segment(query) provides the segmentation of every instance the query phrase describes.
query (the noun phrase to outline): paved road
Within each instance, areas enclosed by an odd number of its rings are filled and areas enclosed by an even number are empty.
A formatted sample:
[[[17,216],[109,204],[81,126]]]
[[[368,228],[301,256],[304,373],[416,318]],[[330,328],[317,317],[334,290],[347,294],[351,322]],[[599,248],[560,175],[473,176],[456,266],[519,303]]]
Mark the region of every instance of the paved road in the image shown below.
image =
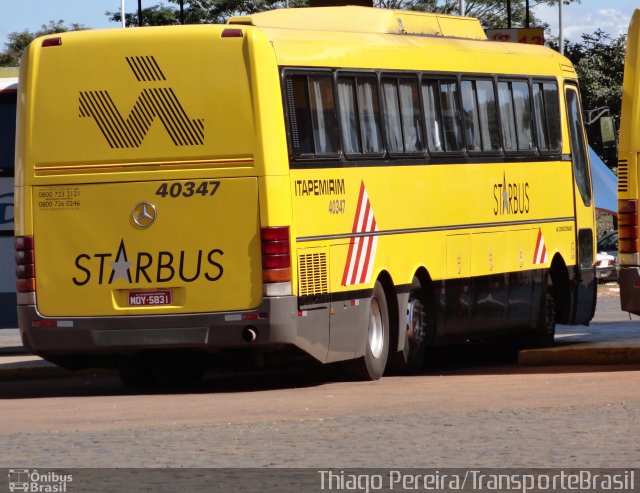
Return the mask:
[[[210,376],[189,391],[135,394],[125,390],[114,376],[82,377],[0,383],[0,467],[286,467],[505,467],[631,467],[640,464],[640,367],[520,368],[515,363],[515,355],[496,354],[490,347],[477,351],[461,348],[440,351],[425,374],[415,377],[387,377],[373,383],[345,383],[329,369],[229,376]],[[601,299],[598,317],[624,319],[614,302]],[[603,321],[603,330],[610,324],[629,323]]]

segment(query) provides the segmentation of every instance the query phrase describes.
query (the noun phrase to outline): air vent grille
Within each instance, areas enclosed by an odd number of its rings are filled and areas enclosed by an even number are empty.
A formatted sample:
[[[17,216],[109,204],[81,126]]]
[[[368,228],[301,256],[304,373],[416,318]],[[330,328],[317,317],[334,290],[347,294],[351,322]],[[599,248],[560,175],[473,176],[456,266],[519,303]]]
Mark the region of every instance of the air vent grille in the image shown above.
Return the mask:
[[[620,159],[618,163],[618,192],[628,192],[628,161],[625,159]]]
[[[298,263],[299,269],[299,284],[300,296],[309,296],[328,293],[328,281],[327,268],[326,253],[310,253],[300,255]]]

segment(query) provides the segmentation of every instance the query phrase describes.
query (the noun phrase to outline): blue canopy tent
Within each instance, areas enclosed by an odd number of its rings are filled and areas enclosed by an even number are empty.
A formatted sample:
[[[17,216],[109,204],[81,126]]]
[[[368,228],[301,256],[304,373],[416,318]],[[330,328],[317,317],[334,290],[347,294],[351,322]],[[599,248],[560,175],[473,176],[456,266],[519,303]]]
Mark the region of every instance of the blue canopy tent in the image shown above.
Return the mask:
[[[617,215],[617,178],[614,174],[589,146],[591,169],[596,209],[613,215]]]

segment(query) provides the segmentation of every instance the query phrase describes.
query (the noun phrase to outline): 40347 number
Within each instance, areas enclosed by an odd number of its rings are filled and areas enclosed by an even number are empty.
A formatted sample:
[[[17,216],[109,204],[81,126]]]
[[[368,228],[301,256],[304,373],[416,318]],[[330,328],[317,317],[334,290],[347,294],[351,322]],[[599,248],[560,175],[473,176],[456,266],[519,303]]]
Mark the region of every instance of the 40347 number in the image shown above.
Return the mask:
[[[163,198],[168,197],[172,198],[183,197],[191,197],[196,195],[207,196],[214,196],[220,185],[220,181],[208,181],[196,182],[188,181],[186,182],[175,182],[171,183],[163,182],[158,188],[155,194]]]
[[[330,200],[329,205],[329,213],[334,215],[338,214],[342,214],[345,213],[346,207],[346,202],[345,198],[340,200]]]

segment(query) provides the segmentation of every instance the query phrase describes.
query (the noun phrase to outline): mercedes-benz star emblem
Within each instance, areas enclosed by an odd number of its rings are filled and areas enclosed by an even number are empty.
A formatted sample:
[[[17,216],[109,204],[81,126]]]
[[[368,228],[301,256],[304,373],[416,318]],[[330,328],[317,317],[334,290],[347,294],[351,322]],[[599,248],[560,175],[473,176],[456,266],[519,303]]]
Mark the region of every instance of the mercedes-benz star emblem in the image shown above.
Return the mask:
[[[132,212],[132,219],[136,225],[142,228],[146,228],[152,225],[156,221],[157,215],[156,207],[152,204],[148,202],[139,202],[134,208]]]

